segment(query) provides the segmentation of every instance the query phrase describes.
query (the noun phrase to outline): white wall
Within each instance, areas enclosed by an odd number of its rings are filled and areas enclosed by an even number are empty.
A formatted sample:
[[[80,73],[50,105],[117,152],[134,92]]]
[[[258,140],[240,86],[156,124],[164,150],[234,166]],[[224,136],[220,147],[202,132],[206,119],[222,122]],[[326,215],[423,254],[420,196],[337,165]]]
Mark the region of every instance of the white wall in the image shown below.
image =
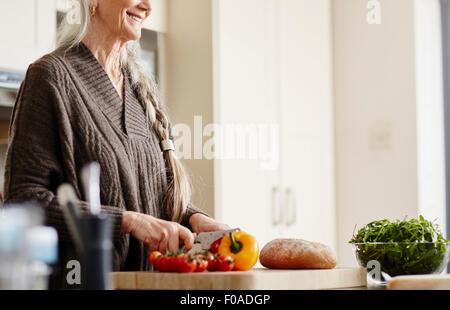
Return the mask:
[[[287,231],[285,236],[316,241],[327,244],[335,249],[336,240],[335,179],[333,66],[333,58],[331,10],[331,0],[276,0],[281,3],[280,54],[281,73],[280,77],[281,131],[281,173],[283,185],[292,189],[296,193],[297,225]]]
[[[437,1],[381,0],[381,24],[369,25],[366,20],[367,11],[365,0],[334,0],[334,4],[335,96],[336,137],[338,249],[340,265],[356,265],[352,249],[347,243],[351,237],[355,225],[362,226],[373,220],[387,218],[391,220],[416,217],[422,212],[430,221],[439,216],[442,223],[444,212],[442,94],[441,61],[439,41],[440,37]]]
[[[414,23],[413,4],[412,0],[381,1],[382,9],[382,21],[380,25],[368,25],[366,21],[366,1],[356,0],[334,0],[334,6],[335,94],[337,189],[338,254],[341,265],[350,265],[355,263],[351,247],[347,244],[356,223],[359,227],[373,220],[385,218],[402,218],[406,215],[416,216],[418,208],[417,191],[416,123],[414,53]]]

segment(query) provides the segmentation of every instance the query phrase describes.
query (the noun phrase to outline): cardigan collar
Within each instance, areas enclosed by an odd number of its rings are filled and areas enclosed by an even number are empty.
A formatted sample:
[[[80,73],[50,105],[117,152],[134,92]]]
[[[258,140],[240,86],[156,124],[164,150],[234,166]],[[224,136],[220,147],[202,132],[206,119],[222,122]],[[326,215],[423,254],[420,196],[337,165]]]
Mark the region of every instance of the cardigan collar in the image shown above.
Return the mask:
[[[130,82],[128,75],[124,71],[124,99],[122,100],[107,73],[97,59],[85,44],[81,43],[66,53],[66,58],[78,73],[80,79],[95,102],[98,107],[111,124],[112,127],[121,134],[127,136],[131,136],[148,137],[149,131],[148,123],[145,114],[145,109],[139,100]]]

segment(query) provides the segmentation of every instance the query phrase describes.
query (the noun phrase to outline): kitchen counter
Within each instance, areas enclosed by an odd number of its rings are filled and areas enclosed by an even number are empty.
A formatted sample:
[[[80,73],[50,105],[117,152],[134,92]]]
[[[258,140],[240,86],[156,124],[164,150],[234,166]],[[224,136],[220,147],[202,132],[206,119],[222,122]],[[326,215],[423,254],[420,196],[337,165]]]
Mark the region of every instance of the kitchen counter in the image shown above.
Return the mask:
[[[142,272],[117,272],[113,273],[114,284],[116,289],[133,290],[145,290],[160,289],[165,290],[170,289],[179,290],[305,290],[328,289],[344,289],[365,288],[367,284],[366,279],[366,269],[362,268],[338,268],[326,270],[277,270],[262,268],[255,268],[251,270],[243,272],[209,272],[184,274],[174,273],[165,273],[156,271]]]

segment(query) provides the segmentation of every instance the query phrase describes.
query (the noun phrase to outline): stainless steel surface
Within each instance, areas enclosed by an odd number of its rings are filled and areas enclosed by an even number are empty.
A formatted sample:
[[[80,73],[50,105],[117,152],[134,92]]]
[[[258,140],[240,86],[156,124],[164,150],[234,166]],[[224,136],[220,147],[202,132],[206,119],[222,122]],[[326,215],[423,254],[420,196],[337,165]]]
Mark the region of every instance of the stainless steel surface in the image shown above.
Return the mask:
[[[195,243],[200,243],[203,250],[209,250],[213,242],[219,239],[232,232],[235,232],[241,230],[238,228],[234,228],[236,229],[225,230],[210,232],[203,232],[199,234],[198,235],[195,240]]]
[[[206,250],[209,250],[213,242],[232,232],[238,231],[241,229],[237,228],[234,228],[236,229],[225,230],[210,232],[203,232],[199,234],[194,233],[194,239],[195,237],[193,248],[187,252],[190,254],[194,254],[202,252]],[[185,248],[184,244],[183,246],[180,247],[180,251],[183,252]]]

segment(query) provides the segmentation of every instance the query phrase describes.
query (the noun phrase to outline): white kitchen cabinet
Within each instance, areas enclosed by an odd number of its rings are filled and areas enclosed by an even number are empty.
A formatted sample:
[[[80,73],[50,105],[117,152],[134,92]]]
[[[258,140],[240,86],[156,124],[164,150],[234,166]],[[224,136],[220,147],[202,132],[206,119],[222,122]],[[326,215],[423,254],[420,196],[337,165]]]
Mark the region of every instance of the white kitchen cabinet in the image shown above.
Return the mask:
[[[278,108],[273,88],[269,83],[272,75],[274,59],[270,59],[272,47],[268,33],[268,10],[267,1],[255,0],[227,0],[216,2],[215,17],[216,26],[215,37],[215,75],[217,96],[215,103],[216,108],[215,121],[222,126],[242,125],[251,131],[252,126],[278,123]],[[215,172],[216,216],[222,221],[234,227],[239,227],[255,235],[260,242],[267,240],[272,228],[271,205],[269,201],[274,202],[273,191],[279,182],[279,168],[263,170],[257,160],[236,158],[237,151],[229,156],[234,159],[216,159]],[[245,130],[240,130],[235,126],[234,137],[245,134]],[[244,157],[249,158],[249,152],[247,148]],[[237,143],[230,143],[237,148]]]
[[[334,173],[334,127],[333,104],[331,15],[330,0],[279,0],[280,40],[280,90],[281,126],[281,181],[284,192],[284,200],[282,205],[285,209],[286,224],[283,235],[319,241],[334,246],[336,241]]]
[[[335,247],[334,160],[331,23],[330,0],[216,0],[213,19],[215,26],[214,34],[215,120],[218,124],[242,123],[247,125],[267,123],[279,125],[279,164],[275,169],[267,170],[261,169],[260,162],[253,160],[227,159],[217,160],[215,164],[215,208],[218,219],[233,226],[237,226],[254,234],[262,245],[277,237],[293,237],[323,242]]]
[[[54,48],[56,28],[56,1],[24,0],[15,0],[13,1],[0,1],[0,67],[13,70],[26,71],[28,65],[40,57]]]

